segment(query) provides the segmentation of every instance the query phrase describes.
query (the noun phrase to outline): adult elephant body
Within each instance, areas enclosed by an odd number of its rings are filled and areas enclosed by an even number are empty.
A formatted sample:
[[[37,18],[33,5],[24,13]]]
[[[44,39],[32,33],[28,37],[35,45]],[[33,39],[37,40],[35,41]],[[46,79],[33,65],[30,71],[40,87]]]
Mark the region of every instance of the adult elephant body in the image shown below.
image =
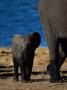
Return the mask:
[[[59,70],[65,59],[67,55],[67,1],[65,0],[40,0],[39,7],[41,20],[43,24],[46,34],[47,37],[49,50],[51,62],[47,69],[48,69],[49,73],[51,77],[51,81],[60,81],[61,79],[60,75]],[[59,50],[59,48],[60,46],[62,50]]]

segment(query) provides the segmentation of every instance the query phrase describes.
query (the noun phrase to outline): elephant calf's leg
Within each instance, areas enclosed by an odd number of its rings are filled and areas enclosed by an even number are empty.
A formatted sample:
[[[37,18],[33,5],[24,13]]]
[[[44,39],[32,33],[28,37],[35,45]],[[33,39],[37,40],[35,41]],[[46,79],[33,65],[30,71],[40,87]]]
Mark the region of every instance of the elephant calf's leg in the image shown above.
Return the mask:
[[[26,82],[27,75],[26,72],[27,74],[26,66],[22,65],[20,65],[21,77],[21,82]]]
[[[29,65],[27,71],[28,69],[27,77],[27,81],[30,82],[31,82],[30,79],[32,71],[32,66],[34,65],[31,64]]]
[[[14,64],[14,79],[12,80],[16,81],[20,80],[18,78],[18,65],[16,64]]]

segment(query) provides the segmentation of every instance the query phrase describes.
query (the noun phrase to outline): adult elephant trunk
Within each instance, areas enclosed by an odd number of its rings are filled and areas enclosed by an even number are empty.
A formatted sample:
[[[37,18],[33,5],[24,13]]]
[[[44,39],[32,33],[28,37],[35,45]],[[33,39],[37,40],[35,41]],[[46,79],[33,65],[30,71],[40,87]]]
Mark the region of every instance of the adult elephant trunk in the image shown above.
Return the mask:
[[[59,70],[65,59],[67,55],[67,47],[66,49],[67,41],[67,0],[40,0],[39,7],[41,21],[43,25],[44,29],[45,30],[48,43],[49,52],[50,56],[51,62],[49,66],[51,66],[48,68],[51,78],[51,80],[56,81],[60,81],[61,77],[60,79],[60,75]],[[60,45],[62,50],[63,51],[59,50],[59,49]]]

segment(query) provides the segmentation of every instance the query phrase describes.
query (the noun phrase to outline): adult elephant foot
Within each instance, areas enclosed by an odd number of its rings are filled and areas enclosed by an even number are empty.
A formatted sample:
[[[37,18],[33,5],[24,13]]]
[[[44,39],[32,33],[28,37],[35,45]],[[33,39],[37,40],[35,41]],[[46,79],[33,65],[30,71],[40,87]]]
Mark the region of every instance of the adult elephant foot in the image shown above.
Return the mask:
[[[47,71],[50,76],[50,82],[53,83],[59,83],[63,82],[63,80],[61,76],[60,75],[59,71],[57,70],[56,69],[55,64],[54,66],[51,62],[47,67]]]

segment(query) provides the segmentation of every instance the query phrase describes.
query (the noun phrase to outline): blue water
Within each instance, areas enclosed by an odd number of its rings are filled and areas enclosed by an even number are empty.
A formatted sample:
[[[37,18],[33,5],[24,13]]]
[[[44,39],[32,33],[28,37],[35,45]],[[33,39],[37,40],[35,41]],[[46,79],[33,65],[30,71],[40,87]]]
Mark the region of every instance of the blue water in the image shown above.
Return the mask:
[[[0,47],[4,46],[5,47],[9,47],[11,46],[11,42],[13,41],[11,41],[13,36],[18,33],[23,35],[27,35],[31,33],[36,31],[40,33],[41,37],[41,42],[40,46],[45,47],[47,47],[47,43],[45,38],[42,26],[40,19],[38,8],[38,6],[39,0],[0,0]]]

